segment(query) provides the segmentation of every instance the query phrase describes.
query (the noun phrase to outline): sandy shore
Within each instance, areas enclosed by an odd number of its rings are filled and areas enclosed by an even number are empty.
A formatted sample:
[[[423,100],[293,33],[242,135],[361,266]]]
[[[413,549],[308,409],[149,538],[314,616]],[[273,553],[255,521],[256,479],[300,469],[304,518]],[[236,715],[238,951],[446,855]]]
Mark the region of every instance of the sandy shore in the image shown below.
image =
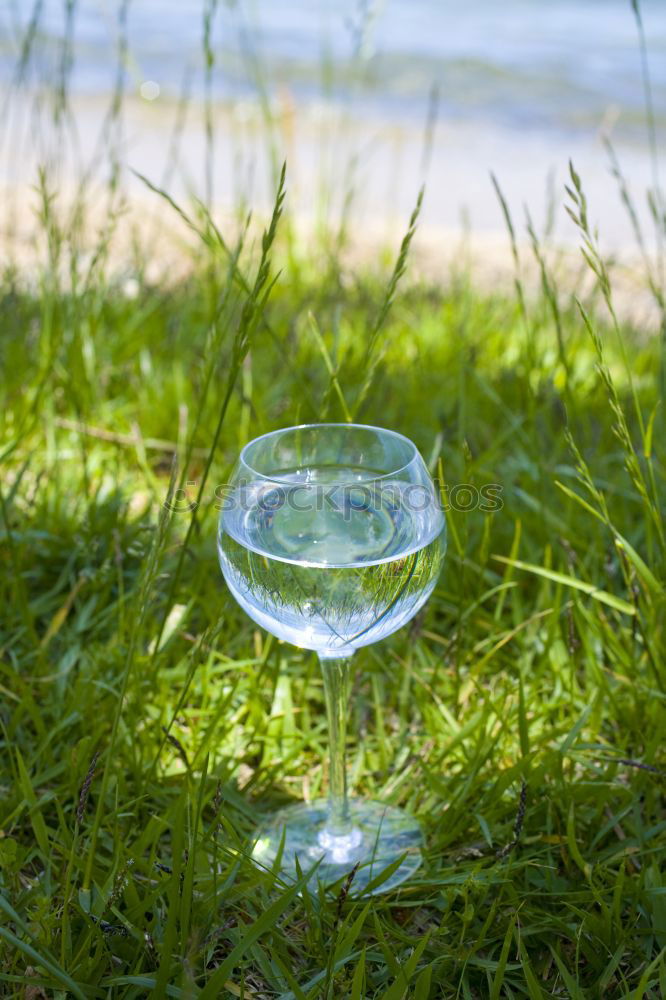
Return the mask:
[[[397,249],[422,182],[426,193],[412,260],[411,277],[446,284],[463,260],[481,287],[510,289],[514,272],[505,225],[489,173],[495,173],[514,217],[527,285],[535,288],[539,274],[525,234],[526,210],[540,233],[551,219],[549,258],[568,287],[579,281],[580,263],[577,234],[564,209],[569,156],[582,177],[603,251],[614,259],[619,311],[643,327],[654,328],[658,318],[645,284],[629,221],[599,135],[590,139],[545,136],[441,121],[428,133],[421,126],[362,118],[353,108],[321,105],[297,106],[284,94],[269,119],[253,101],[213,107],[213,141],[209,142],[203,109],[127,99],[122,116],[105,132],[105,100],[77,98],[59,134],[42,108],[15,103],[4,136],[0,172],[3,187],[1,225],[3,253],[28,275],[45,249],[37,213],[39,200],[34,188],[40,162],[49,164],[49,185],[59,193],[54,203],[64,219],[80,190],[81,176],[90,175],[85,228],[79,237],[88,251],[104,229],[108,213],[109,162],[116,155],[120,170],[123,209],[112,244],[113,270],[131,277],[133,252],[140,247],[155,279],[176,278],[189,268],[192,236],[173,212],[135,176],[137,171],[187,205],[193,196],[209,197],[224,232],[233,233],[249,205],[258,221],[270,211],[276,167],[287,159],[287,204],[301,254],[318,253],[316,233],[338,230],[343,218],[348,235],[344,258],[350,269],[385,261],[387,247]],[[643,192],[650,182],[650,163],[644,148],[626,146],[618,151],[643,223],[649,229]]]

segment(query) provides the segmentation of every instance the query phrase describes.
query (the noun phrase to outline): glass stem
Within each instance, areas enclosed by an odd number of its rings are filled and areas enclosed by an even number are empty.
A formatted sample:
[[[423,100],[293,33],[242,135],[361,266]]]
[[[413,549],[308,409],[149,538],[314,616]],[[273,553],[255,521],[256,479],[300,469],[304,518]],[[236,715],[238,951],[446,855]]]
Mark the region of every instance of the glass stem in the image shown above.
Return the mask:
[[[322,671],[329,733],[329,812],[326,827],[328,833],[336,837],[348,834],[351,830],[347,792],[346,761],[346,728],[349,692],[350,692],[352,657],[319,657]]]

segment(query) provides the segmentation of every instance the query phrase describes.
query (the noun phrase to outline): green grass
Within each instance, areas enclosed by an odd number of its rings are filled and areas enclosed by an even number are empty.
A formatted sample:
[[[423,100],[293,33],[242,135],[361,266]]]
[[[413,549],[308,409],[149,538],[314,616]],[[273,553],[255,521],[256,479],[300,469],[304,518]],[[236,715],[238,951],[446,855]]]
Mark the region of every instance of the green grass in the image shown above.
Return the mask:
[[[666,995],[666,756],[662,744],[666,703],[665,378],[664,291],[658,266],[645,272],[662,320],[658,335],[622,324],[615,319],[612,268],[601,257],[589,225],[582,184],[573,170],[569,198],[596,291],[582,303],[551,269],[547,250],[529,233],[541,287],[535,295],[519,279],[524,263],[510,216],[507,249],[517,264],[516,295],[476,288],[463,269],[441,286],[402,282],[414,220],[394,264],[345,272],[334,235],[300,252],[280,197],[264,238],[221,234],[203,207],[176,206],[200,237],[186,281],[152,284],[139,256],[133,290],[115,277],[108,249],[116,219],[112,211],[92,256],[81,253],[83,227],[58,224],[47,172],[38,180],[45,251],[30,280],[8,268],[1,278],[0,537],[0,994],[7,997],[398,998],[659,998]],[[414,880],[384,897],[301,893],[247,858],[259,818],[281,804],[326,792],[327,775],[323,688],[315,655],[282,644],[255,627],[228,595],[216,561],[216,495],[244,442],[275,427],[324,419],[361,421],[396,428],[416,441],[446,496],[461,484],[501,487],[502,510],[448,510],[449,548],[438,589],[412,626],[358,653],[350,711],[349,772],[357,793],[402,806],[421,818],[427,842],[426,862]],[[118,176],[113,172],[108,192],[118,210]]]
[[[386,316],[384,287],[369,275],[345,283],[334,269],[321,276],[293,259],[265,297],[283,250],[267,239],[264,274],[245,250],[232,263],[214,238],[187,283],[169,289],[142,284],[132,299],[98,275],[74,290],[58,283],[48,262],[36,296],[8,276],[2,289],[3,426],[1,875],[0,979],[8,996],[24,996],[26,985],[71,996],[658,997],[666,991],[666,908],[663,722],[665,711],[663,493],[664,464],[659,337],[584,321],[575,302],[559,290],[560,345],[548,296],[527,303],[479,293],[462,278],[448,289],[413,286],[397,292]],[[427,837],[427,862],[413,882],[383,899],[301,897],[247,860],[253,829],[263,812],[326,786],[323,692],[314,655],[282,645],[253,626],[225,591],[215,556],[215,494],[244,440],[274,427],[308,420],[345,419],[346,414],[402,430],[416,441],[443,484],[500,484],[504,508],[496,513],[449,511],[450,547],[441,581],[420,620],[380,645],[359,651],[351,714],[350,770],[358,793],[402,805],[420,817]],[[174,454],[197,512],[164,511]]]

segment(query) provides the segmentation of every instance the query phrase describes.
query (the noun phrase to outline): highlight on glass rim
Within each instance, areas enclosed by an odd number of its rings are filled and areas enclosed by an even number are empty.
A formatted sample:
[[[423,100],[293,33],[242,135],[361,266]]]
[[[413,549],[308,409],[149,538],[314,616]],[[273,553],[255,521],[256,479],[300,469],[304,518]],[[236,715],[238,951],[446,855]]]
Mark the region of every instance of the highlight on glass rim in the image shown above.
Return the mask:
[[[283,0],[0,0],[0,456],[0,996],[11,998],[279,998],[283,1000],[535,1000],[548,997],[658,1000],[666,995],[666,750],[666,7],[661,0],[451,0]]]

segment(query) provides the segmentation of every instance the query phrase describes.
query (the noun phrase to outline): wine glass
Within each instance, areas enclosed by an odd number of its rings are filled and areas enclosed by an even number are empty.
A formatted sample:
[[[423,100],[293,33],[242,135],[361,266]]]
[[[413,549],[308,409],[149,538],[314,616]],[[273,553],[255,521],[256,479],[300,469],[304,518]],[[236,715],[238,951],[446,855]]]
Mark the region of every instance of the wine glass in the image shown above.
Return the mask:
[[[398,808],[377,802],[348,797],[345,762],[346,720],[352,657],[358,647],[379,641],[407,623],[423,605],[436,585],[446,546],[446,526],[439,499],[423,459],[412,442],[395,431],[365,425],[324,423],[281,429],[254,439],[243,448],[225,495],[219,520],[218,549],[222,571],[232,595],[251,618],[278,638],[318,653],[322,671],[329,731],[330,757],[328,800],[300,803],[280,810],[259,830],[252,856],[265,867],[277,863],[283,876],[291,880],[318,862],[313,878],[328,886],[347,876],[354,867],[353,890],[386,891],[410,876],[421,863],[422,832],[416,820]]]

